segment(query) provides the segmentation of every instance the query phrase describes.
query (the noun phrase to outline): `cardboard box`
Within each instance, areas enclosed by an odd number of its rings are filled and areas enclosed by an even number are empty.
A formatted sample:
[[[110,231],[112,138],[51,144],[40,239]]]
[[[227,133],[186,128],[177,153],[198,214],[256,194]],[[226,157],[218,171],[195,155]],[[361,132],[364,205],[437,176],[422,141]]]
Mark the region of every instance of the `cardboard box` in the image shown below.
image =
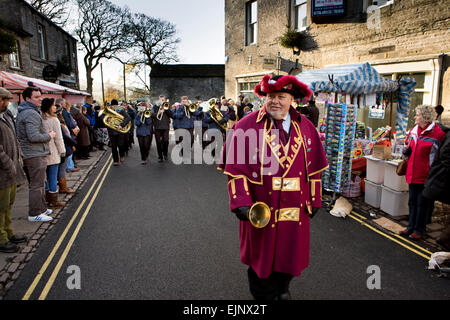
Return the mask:
[[[372,156],[375,158],[385,160],[390,159],[392,154],[392,149],[390,146],[382,145],[374,145],[373,150]]]

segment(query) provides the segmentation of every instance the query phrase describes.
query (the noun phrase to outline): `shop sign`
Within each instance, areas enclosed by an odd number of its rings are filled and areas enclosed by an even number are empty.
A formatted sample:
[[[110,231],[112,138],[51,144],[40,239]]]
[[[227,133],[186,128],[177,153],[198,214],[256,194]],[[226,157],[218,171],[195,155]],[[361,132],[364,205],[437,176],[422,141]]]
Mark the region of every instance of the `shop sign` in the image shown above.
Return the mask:
[[[58,79],[58,73],[57,68],[51,65],[48,65],[43,68],[42,76],[45,81],[54,82]]]
[[[311,15],[312,17],[331,16],[336,16],[345,15],[345,0],[312,0]]]
[[[379,105],[375,106],[370,106],[369,109],[369,113],[368,118],[373,119],[384,119],[385,117],[385,106],[383,105]]]
[[[270,58],[264,57],[263,60],[263,68],[266,69],[276,69],[277,67],[277,59],[275,58]]]

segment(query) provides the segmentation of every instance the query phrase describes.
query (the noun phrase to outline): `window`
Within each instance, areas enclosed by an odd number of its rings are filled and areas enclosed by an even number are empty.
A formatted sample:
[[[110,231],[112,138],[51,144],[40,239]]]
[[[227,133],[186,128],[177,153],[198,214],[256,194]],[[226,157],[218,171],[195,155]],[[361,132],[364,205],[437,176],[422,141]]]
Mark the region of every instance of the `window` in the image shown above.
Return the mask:
[[[250,1],[252,2],[247,2],[246,7],[246,45],[256,44],[257,40],[257,1]]]
[[[20,65],[19,48],[19,43],[20,42],[16,41],[16,48],[15,52],[14,52],[9,55],[10,67],[14,69],[20,69]]]
[[[367,8],[373,5],[373,6],[377,6],[380,8],[387,6],[388,6],[394,3],[394,0],[363,0],[363,11],[366,12],[367,12]]]
[[[294,0],[293,4],[294,6],[294,21],[295,25],[294,25],[296,30],[304,30],[307,26],[307,0]]]
[[[70,44],[69,40],[65,40],[65,55],[67,58],[67,62],[69,67],[73,66],[72,65],[71,60],[72,62],[71,55]]]
[[[45,60],[47,56],[46,53],[46,49],[45,32],[45,28],[41,25],[39,23],[38,28],[38,33],[39,51],[39,56],[40,58]]]

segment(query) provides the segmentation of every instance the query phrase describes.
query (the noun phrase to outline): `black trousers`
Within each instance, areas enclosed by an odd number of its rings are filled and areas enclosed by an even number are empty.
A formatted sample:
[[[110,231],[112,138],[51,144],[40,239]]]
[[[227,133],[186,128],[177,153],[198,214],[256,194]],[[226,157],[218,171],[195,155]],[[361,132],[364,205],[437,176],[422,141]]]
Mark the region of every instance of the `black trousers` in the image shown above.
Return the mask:
[[[156,129],[155,132],[155,136],[157,148],[158,156],[159,159],[163,159],[163,157],[168,158],[169,135],[169,129]]]
[[[118,134],[114,135],[110,135],[110,140],[112,152],[113,160],[115,162],[119,162],[119,154],[121,156],[120,157],[124,157],[127,150],[127,144],[126,146],[127,140],[127,134]]]
[[[248,276],[250,292],[256,300],[274,300],[280,295],[288,292],[290,283],[294,276],[288,274],[277,272],[273,272],[268,278],[264,279],[259,278],[255,271],[249,266],[248,272]]]
[[[142,161],[146,161],[148,157],[152,142],[152,135],[147,135],[149,136],[137,136],[141,155],[141,159]]]

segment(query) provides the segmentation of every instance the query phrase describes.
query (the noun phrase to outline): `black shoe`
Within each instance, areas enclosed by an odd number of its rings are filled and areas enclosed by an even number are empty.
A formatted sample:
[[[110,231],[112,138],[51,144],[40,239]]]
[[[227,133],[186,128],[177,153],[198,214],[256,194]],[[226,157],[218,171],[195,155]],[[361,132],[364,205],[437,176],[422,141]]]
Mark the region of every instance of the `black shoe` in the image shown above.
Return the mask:
[[[9,241],[15,244],[22,243],[26,242],[28,240],[26,236],[20,235],[13,235],[13,236],[9,238]]]
[[[161,159],[160,157],[158,160],[159,163],[162,163],[163,161],[162,157]]]
[[[164,156],[164,160],[167,161],[168,161],[168,157],[166,156]]]
[[[19,247],[15,244],[11,242],[8,242],[4,244],[0,244],[0,252],[7,253],[14,253],[19,251]]]

